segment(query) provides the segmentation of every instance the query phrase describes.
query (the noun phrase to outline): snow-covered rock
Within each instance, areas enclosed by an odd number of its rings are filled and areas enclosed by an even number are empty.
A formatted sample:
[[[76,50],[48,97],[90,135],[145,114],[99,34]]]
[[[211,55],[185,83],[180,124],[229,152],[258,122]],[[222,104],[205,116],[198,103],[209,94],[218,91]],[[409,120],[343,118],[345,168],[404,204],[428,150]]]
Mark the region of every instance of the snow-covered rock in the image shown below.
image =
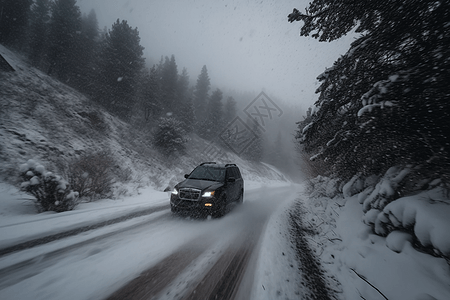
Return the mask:
[[[398,253],[402,252],[403,249],[406,243],[410,243],[411,244],[413,240],[413,237],[409,233],[401,231],[392,231],[386,238],[386,246],[393,251]]]

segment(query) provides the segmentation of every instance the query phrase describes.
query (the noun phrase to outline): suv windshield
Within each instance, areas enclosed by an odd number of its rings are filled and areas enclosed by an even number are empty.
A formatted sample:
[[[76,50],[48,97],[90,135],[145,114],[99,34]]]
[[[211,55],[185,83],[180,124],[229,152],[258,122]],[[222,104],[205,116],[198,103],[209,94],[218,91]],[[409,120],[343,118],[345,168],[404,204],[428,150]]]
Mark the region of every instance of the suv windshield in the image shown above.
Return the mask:
[[[191,173],[188,178],[191,179],[207,180],[223,182],[225,177],[225,170],[226,169],[214,167],[200,166],[195,169]]]

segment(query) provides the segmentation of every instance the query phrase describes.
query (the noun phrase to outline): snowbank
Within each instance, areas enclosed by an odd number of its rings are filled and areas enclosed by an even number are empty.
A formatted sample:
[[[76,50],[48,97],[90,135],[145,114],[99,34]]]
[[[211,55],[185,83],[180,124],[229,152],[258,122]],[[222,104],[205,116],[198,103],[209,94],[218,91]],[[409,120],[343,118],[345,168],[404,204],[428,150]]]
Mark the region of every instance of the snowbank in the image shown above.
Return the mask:
[[[167,205],[169,202],[167,193],[156,191],[150,188],[142,190],[141,194],[119,200],[104,199],[99,201],[81,204],[71,211],[57,213],[51,212],[37,213],[36,209],[30,196],[19,191],[14,186],[0,182],[0,236],[2,237],[0,241],[0,248],[5,248],[19,243],[78,228],[84,226],[92,225],[98,223],[122,216],[130,213],[139,212],[146,208],[163,205]]]
[[[432,249],[438,255],[450,256],[450,235],[447,231],[450,227],[450,199],[448,193],[443,188],[439,187],[439,181],[425,180],[419,180],[411,178],[415,171],[410,167],[391,167],[383,177],[374,182],[375,176],[365,179],[360,176],[356,176],[343,186],[343,196],[350,199],[354,194],[362,205],[363,216],[362,220],[372,228],[373,232],[382,236],[388,236],[391,232],[398,231],[408,232],[421,246]],[[395,233],[389,237],[394,251],[399,251],[399,247],[393,245],[402,243],[406,236]],[[396,238],[401,240],[397,243],[393,242]],[[411,195],[401,196],[408,193]]]
[[[437,253],[450,257],[450,236],[449,232],[450,226],[450,201],[441,201],[431,200],[437,198],[444,193],[439,189],[435,189],[431,191],[426,191],[417,195],[401,198],[388,204],[378,216],[375,222],[375,233],[383,235],[388,234],[390,228],[410,230],[421,244],[426,247],[432,247]]]
[[[363,215],[357,195],[346,199],[346,204],[340,212],[340,216],[337,222],[337,232],[343,241],[329,251],[337,257],[334,267],[344,288],[344,299],[384,299],[378,292],[366,282],[368,282],[377,288],[389,299],[450,299],[450,268],[445,259],[431,256],[420,252],[414,249],[411,243],[411,237],[406,233],[394,231],[386,238],[378,236],[372,233],[370,228],[366,226],[361,222]],[[366,281],[362,280],[358,275],[362,276]]]
[[[316,233],[309,238],[310,247],[314,249],[327,273],[329,284],[335,291],[338,299],[400,299],[450,299],[450,267],[445,258],[436,257],[419,251],[413,247],[414,238],[437,249],[445,250],[448,246],[450,224],[448,220],[450,206],[441,190],[437,189],[398,199],[389,203],[381,210],[371,209],[364,214],[362,202],[372,193],[367,191],[367,180],[357,178],[344,187],[346,197],[338,196],[332,199],[323,195],[305,200],[305,206],[309,216],[305,220]],[[379,215],[383,215],[390,233],[385,237],[375,234],[366,223],[371,219],[373,225]],[[386,196],[390,194],[389,186],[394,186],[396,182],[387,184],[385,178],[379,186],[379,191],[385,191]],[[325,189],[330,183],[323,179],[315,189]],[[395,171],[392,178],[396,178],[399,173]],[[412,228],[406,233],[406,228]]]

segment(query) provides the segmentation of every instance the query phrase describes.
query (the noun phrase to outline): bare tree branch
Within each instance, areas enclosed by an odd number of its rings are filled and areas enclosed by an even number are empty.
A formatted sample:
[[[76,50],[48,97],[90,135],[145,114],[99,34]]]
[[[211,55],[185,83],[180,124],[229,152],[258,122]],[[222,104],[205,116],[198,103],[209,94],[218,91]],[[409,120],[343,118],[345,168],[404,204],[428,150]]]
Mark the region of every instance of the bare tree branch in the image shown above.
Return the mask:
[[[361,275],[354,270],[355,269],[350,268],[350,270],[351,270],[360,278],[368,284],[377,291],[380,295],[384,297],[384,299],[389,300],[379,289],[372,284],[366,279]]]

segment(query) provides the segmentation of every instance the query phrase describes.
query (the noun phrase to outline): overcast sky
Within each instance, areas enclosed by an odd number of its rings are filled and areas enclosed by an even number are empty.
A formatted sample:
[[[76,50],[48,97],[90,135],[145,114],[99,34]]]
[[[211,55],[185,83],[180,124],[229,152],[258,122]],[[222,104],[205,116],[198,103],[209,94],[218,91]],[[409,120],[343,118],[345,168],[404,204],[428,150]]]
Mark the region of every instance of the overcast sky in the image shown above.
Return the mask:
[[[179,72],[186,66],[193,83],[197,78],[203,65],[207,66],[212,85],[219,87],[225,92],[230,89],[259,93],[263,88],[268,94],[286,101],[301,103],[302,107],[311,106],[318,97],[314,93],[317,86],[316,77],[328,67],[341,55],[345,53],[353,38],[347,37],[334,43],[320,43],[313,39],[299,36],[300,22],[288,23],[287,16],[295,6],[302,12],[309,1],[299,0],[295,1],[289,0],[284,1],[268,0],[264,1],[210,0],[77,0],[83,13],[88,13],[92,8],[96,12],[100,28],[109,28],[118,18],[127,20],[130,26],[138,28],[147,63],[158,63],[161,56],[175,55]]]

